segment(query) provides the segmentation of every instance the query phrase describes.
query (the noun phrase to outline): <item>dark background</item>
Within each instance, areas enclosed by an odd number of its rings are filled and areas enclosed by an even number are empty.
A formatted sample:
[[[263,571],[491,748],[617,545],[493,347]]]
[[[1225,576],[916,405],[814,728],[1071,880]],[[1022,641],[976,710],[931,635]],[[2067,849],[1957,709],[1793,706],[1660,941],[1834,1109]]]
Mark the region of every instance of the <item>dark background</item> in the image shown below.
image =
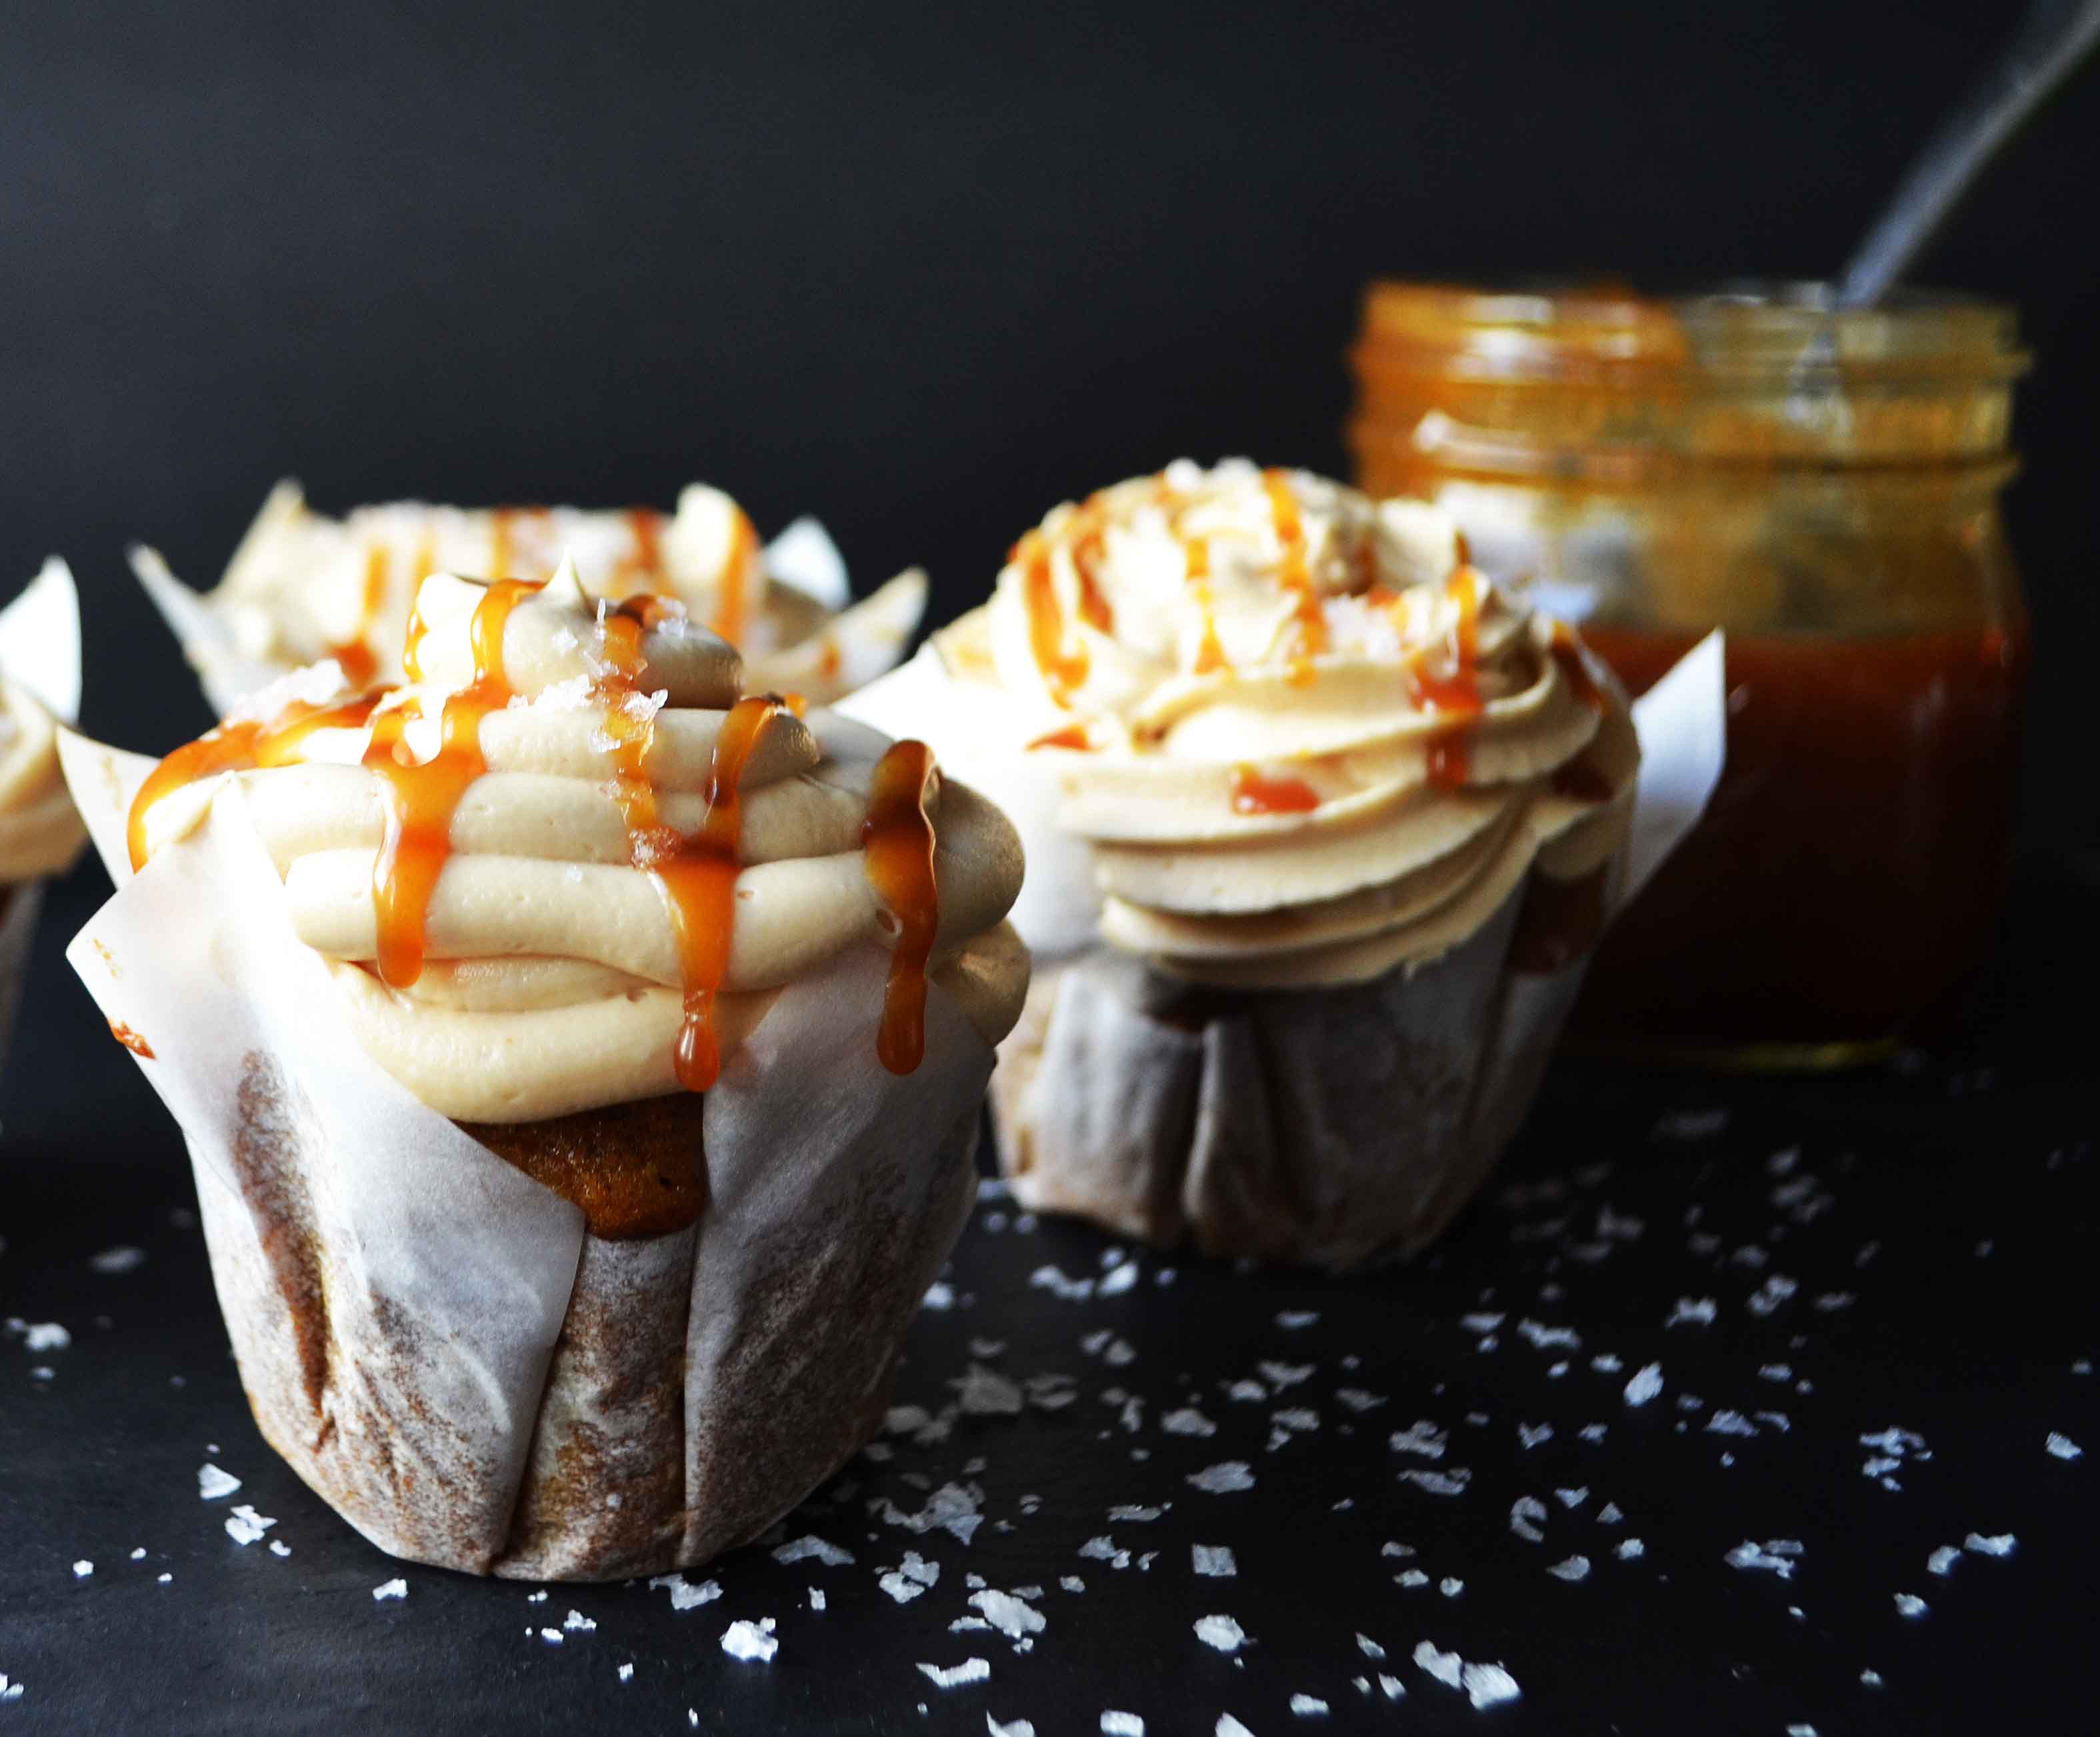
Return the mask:
[[[165,8],[9,5],[0,14],[0,591],[55,549],[73,559],[89,601],[88,725],[131,746],[165,748],[207,718],[121,563],[126,541],[153,540],[188,578],[210,581],[271,481],[296,473],[324,509],[386,497],[664,503],[695,476],[728,487],[767,530],[807,510],[827,520],[863,585],[912,560],[932,568],[938,620],[982,595],[1010,539],[1052,502],[1186,453],[1343,469],[1343,355],[1366,277],[1612,271],[1647,286],[1833,271],[1938,117],[2010,29],[2016,7],[1839,0],[1642,8],[1533,4],[994,7],[307,7],[224,1]],[[2038,624],[2027,838],[2061,846],[2100,841],[2092,804],[2071,800],[2080,646],[2099,629],[2089,404],[2100,369],[2099,241],[2089,220],[2100,129],[2091,85],[2041,118],[1930,259],[1930,281],[2016,300],[2039,358],[2018,422],[2030,464],[2010,504]]]

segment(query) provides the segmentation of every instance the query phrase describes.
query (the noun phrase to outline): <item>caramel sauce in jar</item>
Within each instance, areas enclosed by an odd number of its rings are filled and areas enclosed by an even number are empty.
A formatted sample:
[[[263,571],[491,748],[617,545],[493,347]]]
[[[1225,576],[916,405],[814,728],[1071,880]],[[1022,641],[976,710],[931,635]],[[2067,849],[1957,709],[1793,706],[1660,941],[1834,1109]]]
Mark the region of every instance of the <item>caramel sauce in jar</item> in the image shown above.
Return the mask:
[[[1370,288],[1354,364],[1360,393],[1350,435],[1366,489],[1435,499],[1457,518],[1475,560],[1494,581],[1578,626],[1584,643],[1638,696],[1712,627],[1726,630],[1727,768],[1702,820],[1602,940],[1569,1032],[1584,1047],[1721,1067],[1829,1067],[1875,1059],[1946,1016],[1990,947],[2010,858],[2027,621],[1998,505],[2015,465],[2008,446],[2012,382],[2026,368],[2009,309],[1916,294],[1877,309],[1834,312],[1813,285],[1652,301],[1614,290],[1513,294],[1388,283]],[[1579,697],[1603,704],[1568,634],[1551,648]]]

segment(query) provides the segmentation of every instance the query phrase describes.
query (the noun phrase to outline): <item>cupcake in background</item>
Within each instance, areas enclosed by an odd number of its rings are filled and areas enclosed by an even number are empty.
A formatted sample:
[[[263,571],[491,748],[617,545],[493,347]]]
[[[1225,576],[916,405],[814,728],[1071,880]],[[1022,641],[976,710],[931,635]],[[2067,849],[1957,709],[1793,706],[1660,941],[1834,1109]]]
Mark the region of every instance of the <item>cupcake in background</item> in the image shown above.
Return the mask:
[[[80,693],[80,638],[77,590],[67,564],[53,556],[24,592],[0,612],[0,1060],[3,1062],[19,1008],[45,879],[66,872],[80,853],[86,835],[62,776],[57,750],[57,727],[75,721]]]
[[[1621,898],[1642,749],[1623,692],[1571,630],[1496,589],[1474,567],[1447,516],[1423,502],[1373,500],[1318,476],[1230,461],[1207,470],[1185,462],[1056,509],[1017,544],[990,603],[937,636],[928,656],[861,696],[853,709],[887,728],[908,722],[1001,795],[1022,829],[1030,876],[1015,917],[1037,952],[1037,981],[992,1085],[1001,1161],[1019,1199],[1159,1244],[1339,1268],[1420,1249],[1467,1200],[1523,1119],[1595,941]]]
[[[602,1580],[686,1568],[763,1530],[845,1461],[880,1425],[902,1335],[969,1210],[986,1078],[1023,1001],[1028,957],[1004,917],[1021,880],[1019,846],[996,808],[937,769],[930,753],[784,696],[749,694],[739,652],[664,598],[594,598],[567,564],[548,585],[430,577],[416,594],[408,688],[351,692],[333,662],[298,674],[159,764],[69,736],[66,770],[120,891],[74,941],[68,957],[182,1126],[192,1156],[213,1271],[245,1389],[262,1434],[312,1487],[381,1549],[415,1560],[507,1577]]]
[[[672,515],[646,507],[611,512],[566,507],[470,509],[410,502],[360,506],[338,519],[312,511],[295,482],[273,489],[214,590],[201,596],[174,578],[155,550],[141,546],[130,551],[134,568],[197,671],[214,709],[224,717],[242,696],[297,668],[333,657],[355,685],[404,680],[400,658],[418,586],[434,572],[545,581],[567,552],[593,594],[617,603],[640,595],[664,596],[740,649],[753,687],[796,692],[826,705],[893,666],[909,643],[925,605],[926,579],[911,569],[854,603],[840,554],[815,519],[801,519],[763,547],[743,510],[724,492],[697,484],[684,489]]]

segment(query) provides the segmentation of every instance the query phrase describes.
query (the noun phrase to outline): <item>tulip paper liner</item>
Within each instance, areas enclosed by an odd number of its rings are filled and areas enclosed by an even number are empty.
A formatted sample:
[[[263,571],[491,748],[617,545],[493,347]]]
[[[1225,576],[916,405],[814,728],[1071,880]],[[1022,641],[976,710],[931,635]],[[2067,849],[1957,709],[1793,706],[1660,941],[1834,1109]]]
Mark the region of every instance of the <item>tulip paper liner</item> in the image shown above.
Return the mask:
[[[1001,1048],[991,1095],[1001,1165],[1021,1202],[1033,1209],[1074,1213],[1154,1244],[1339,1270],[1414,1253],[1439,1235],[1485,1179],[1526,1116],[1586,966],[1586,957],[1547,970],[1517,968],[1511,958],[1533,868],[1482,928],[1441,957],[1343,988],[1229,992],[1176,980],[1088,938],[1085,883],[1025,894],[1013,917],[1039,955],[1026,1010]],[[1611,870],[1609,916],[1617,917],[1696,821],[1718,778],[1725,749],[1722,643],[1718,634],[1701,643],[1632,709],[1643,756],[1630,833]],[[1055,826],[1056,792],[1046,774],[986,765],[1001,753],[1025,765],[1017,745],[988,746],[996,734],[929,651],[845,708],[882,728],[967,744],[976,778],[1001,793],[1034,865],[1049,855],[1069,878],[1071,843]]]
[[[888,954],[871,944],[787,988],[705,1097],[702,1114],[709,1204],[695,1226],[647,1240],[608,1240],[588,1233],[582,1212],[421,1104],[366,1056],[347,1026],[324,961],[296,939],[275,870],[229,778],[196,830],[130,876],[123,820],[151,761],[67,736],[65,771],[119,890],[72,942],[68,957],[109,1020],[131,1035],[143,1070],[179,1124],[192,1158],[214,1274],[245,1390],[264,1436],[316,1492],[381,1549],[416,1561],[516,1578],[611,1579],[690,1567],[761,1531],[849,1457],[880,1424],[901,1338],[970,1209],[982,1094],[993,1052],[944,992],[929,988],[925,1062],[910,1076],[889,1075],[875,1057]]]

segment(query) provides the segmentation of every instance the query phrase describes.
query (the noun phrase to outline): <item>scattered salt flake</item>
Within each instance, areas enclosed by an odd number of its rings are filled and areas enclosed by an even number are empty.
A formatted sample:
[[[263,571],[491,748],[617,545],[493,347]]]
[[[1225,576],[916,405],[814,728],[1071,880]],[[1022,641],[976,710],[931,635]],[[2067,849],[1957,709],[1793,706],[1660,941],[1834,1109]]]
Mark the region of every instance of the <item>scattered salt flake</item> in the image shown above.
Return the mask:
[[[774,1618],[767,1617],[756,1624],[741,1620],[733,1622],[723,1633],[719,1642],[722,1651],[735,1659],[770,1663],[777,1654],[779,1643],[773,1633],[776,1624]]]
[[[0,1673],[0,1702],[20,1700],[24,1694],[24,1686],[18,1680],[11,1680],[6,1673]]]
[[[1615,1548],[1614,1554],[1620,1560],[1632,1560],[1644,1555],[1644,1543],[1639,1538],[1630,1537],[1620,1542]]]
[[[404,1599],[408,1594],[408,1585],[404,1579],[397,1577],[381,1584],[372,1589],[371,1596],[375,1602],[393,1599]]]
[[[1618,1372],[1623,1367],[1622,1360],[1615,1354],[1604,1353],[1594,1355],[1590,1360],[1590,1368],[1598,1372],[1608,1374]]]
[[[1587,1498],[1590,1492],[1586,1487],[1572,1488],[1556,1488],[1554,1493],[1564,1506],[1571,1509],[1580,1506]]]
[[[1470,1470],[1455,1467],[1451,1472],[1411,1469],[1404,1470],[1396,1474],[1399,1480],[1410,1483],[1433,1495],[1453,1496],[1463,1493],[1470,1480]]]
[[[916,1514],[902,1513],[887,1498],[878,1499],[871,1507],[885,1523],[922,1535],[937,1529],[946,1531],[967,1545],[982,1523],[982,1492],[951,1482],[940,1487],[929,1496],[924,1507]]]
[[[165,1585],[171,1583],[173,1576],[171,1572],[164,1572],[157,1576],[157,1584]]]
[[[1770,1316],[1798,1290],[1798,1282],[1785,1275],[1773,1274],[1767,1278],[1761,1287],[1747,1299],[1747,1305],[1753,1313],[1761,1316]]]
[[[288,1558],[292,1553],[290,1547],[280,1540],[273,1540],[269,1542],[268,1549],[271,1554],[280,1558]]]
[[[93,1271],[104,1275],[121,1275],[135,1271],[145,1262],[145,1251],[136,1247],[119,1245],[103,1251],[90,1257],[89,1264]]]
[[[1475,1312],[1461,1316],[1459,1324],[1465,1329],[1477,1333],[1492,1333],[1500,1327],[1506,1319],[1506,1315],[1499,1312]]]
[[[630,1662],[620,1664],[616,1669],[616,1677],[620,1682],[626,1683],[631,1681],[634,1673],[634,1665]]]
[[[967,1602],[982,1612],[990,1626],[1010,1639],[1019,1640],[1030,1634],[1043,1631],[1048,1620],[1018,1593],[988,1589],[973,1593]],[[1039,1589],[1031,1589],[1039,1596]]]
[[[1286,1330],[1299,1330],[1314,1325],[1320,1319],[1319,1312],[1316,1310],[1286,1310],[1278,1312],[1274,1318],[1277,1326]]]
[[[1410,1568],[1395,1577],[1395,1584],[1403,1588],[1410,1589],[1427,1585],[1430,1578],[1427,1573],[1418,1568]]]
[[[1295,1408],[1280,1410],[1273,1415],[1272,1424],[1280,1430],[1307,1433],[1319,1430],[1320,1421],[1317,1413],[1310,1408]]]
[[[1237,1620],[1229,1615],[1211,1615],[1197,1619],[1193,1629],[1198,1638],[1205,1644],[1227,1654],[1236,1652],[1248,1638]]]
[[[1961,1551],[1954,1546],[1940,1546],[1930,1552],[1927,1560],[1928,1572],[1943,1577],[1949,1576],[1954,1565],[1960,1558]]]
[[[1158,1520],[1165,1511],[1165,1506],[1149,1506],[1133,1505],[1119,1505],[1109,1509],[1108,1516],[1112,1521],[1147,1523]]]
[[[1584,1425],[1578,1432],[1579,1439],[1586,1443],[1597,1443],[1604,1440],[1608,1432],[1608,1425],[1600,1422]]]
[[[1926,1600],[1913,1594],[1899,1593],[1893,1596],[1899,1613],[1907,1618],[1914,1619],[1925,1614],[1928,1608]]]
[[[1233,1381],[1228,1389],[1228,1399],[1238,1403],[1261,1403],[1269,1397],[1268,1389],[1260,1383],[1250,1379],[1242,1378]]]
[[[1528,1451],[1552,1439],[1554,1433],[1553,1426],[1549,1424],[1533,1425],[1520,1422],[1518,1425],[1518,1433],[1521,1447]]]
[[[1542,1350],[1557,1347],[1577,1348],[1581,1342],[1578,1334],[1572,1328],[1547,1326],[1526,1318],[1519,1323],[1516,1331],[1536,1348]]]
[[[1214,1727],[1213,1737],[1254,1737],[1250,1729],[1229,1713],[1220,1714]]]
[[[547,1602],[549,1597],[549,1592],[545,1589],[540,1589],[528,1595],[525,1602],[534,1603],[540,1603]]]
[[[647,1584],[651,1589],[661,1588],[668,1590],[671,1609],[675,1612],[682,1612],[715,1601],[722,1596],[722,1589],[718,1581],[710,1580],[695,1585],[688,1583],[682,1574],[674,1573],[651,1578]]]
[[[22,1335],[25,1350],[34,1353],[66,1349],[72,1344],[72,1336],[65,1327],[55,1321],[37,1324],[24,1323],[17,1329]]]
[[[1132,1559],[1130,1551],[1117,1548],[1110,1536],[1101,1535],[1090,1539],[1079,1546],[1077,1554],[1086,1558],[1102,1561],[1118,1569],[1127,1568]]]
[[[1557,1563],[1550,1566],[1546,1571],[1556,1578],[1572,1583],[1586,1579],[1590,1572],[1590,1562],[1586,1555],[1573,1554]]]
[[[1185,1480],[1189,1484],[1207,1493],[1229,1493],[1245,1491],[1255,1486],[1255,1479],[1246,1463],[1242,1461],[1225,1461],[1211,1465],[1188,1476]]]
[[[814,1558],[827,1567],[850,1565],[856,1561],[853,1553],[812,1535],[805,1535],[800,1539],[778,1547],[772,1552],[773,1558],[784,1565]]]
[[[1824,1313],[1837,1312],[1852,1306],[1856,1299],[1854,1293],[1842,1292],[1820,1293],[1813,1300],[1812,1307],[1818,1311]]]
[[[964,1377],[949,1381],[947,1385],[956,1390],[960,1410],[966,1415],[1017,1415],[1023,1408],[1025,1399],[1021,1385],[1010,1378],[973,1361]]]
[[[1754,1425],[1740,1412],[1727,1409],[1716,1409],[1708,1419],[1705,1427],[1706,1432],[1741,1437],[1754,1437],[1758,1433]]]
[[[1972,1552],[1997,1558],[2007,1557],[2012,1554],[2016,1542],[2015,1536],[2010,1533],[1993,1536],[1983,1536],[1970,1531],[1965,1540],[1965,1548]]]
[[[572,1607],[567,1612],[562,1626],[565,1631],[580,1633],[594,1632],[598,1627],[598,1623]]]
[[[1381,1547],[1381,1556],[1390,1558],[1404,1558],[1414,1556],[1418,1554],[1414,1547],[1396,1541],[1388,1541]]]
[[[987,1713],[986,1722],[988,1737],[1037,1737],[1033,1722],[1021,1718],[1003,1724]]]
[[[1538,1498],[1527,1495],[1516,1499],[1511,1509],[1510,1528],[1513,1533],[1529,1542],[1539,1543],[1543,1541],[1544,1535],[1540,1527],[1548,1518],[1548,1509]]]
[[[1329,1704],[1324,1699],[1302,1692],[1293,1694],[1289,1703],[1290,1711],[1296,1717],[1324,1717],[1330,1712]]]
[[[1392,1451],[1415,1454],[1434,1460],[1442,1459],[1446,1451],[1448,1439],[1445,1432],[1427,1420],[1418,1420],[1406,1430],[1394,1432],[1388,1440]]]
[[[1303,1382],[1312,1376],[1317,1368],[1314,1364],[1295,1365],[1270,1360],[1263,1360],[1257,1363],[1257,1370],[1275,1389],[1281,1390]]]
[[[951,1286],[945,1281],[937,1280],[929,1287],[922,1300],[922,1306],[927,1309],[939,1311],[951,1310],[955,1305],[955,1293]]]
[[[1607,1502],[1596,1516],[1599,1523],[1610,1525],[1620,1523],[1624,1518],[1623,1512],[1615,1502]]]
[[[90,1559],[79,1559],[72,1563],[72,1571],[75,1577],[83,1579],[92,1576],[95,1571],[95,1564]]]
[[[1863,1686],[1876,1688],[1882,1687],[1884,1680],[1879,1673],[1871,1668],[1862,1669],[1860,1674],[1860,1680]]]
[[[1379,1686],[1388,1699],[1397,1699],[1405,1696],[1405,1688],[1398,1678],[1382,1673],[1378,1678]]]
[[[1368,1658],[1374,1661],[1383,1660],[1387,1655],[1384,1647],[1361,1633],[1357,1633],[1356,1640],[1361,1651]]]
[[[1636,1408],[1647,1404],[1662,1391],[1663,1383],[1659,1364],[1651,1363],[1642,1367],[1626,1383],[1624,1390],[1625,1403],[1629,1406]]]
[[[130,1559],[134,1561],[143,1560],[148,1554],[143,1546],[135,1548],[130,1554]]]
[[[1166,1413],[1160,1418],[1160,1427],[1168,1434],[1206,1437],[1216,1434],[1216,1425],[1193,1407],[1184,1407]]]
[[[2060,1433],[2050,1432],[2045,1442],[2045,1451],[2052,1456],[2068,1461],[2080,1457],[2083,1451],[2080,1446]]]
[[[822,1588],[812,1587],[808,1589],[810,1610],[820,1612],[827,1609],[827,1602],[826,1592]]]
[[[1786,1728],[1786,1737],[1817,1737],[1816,1728],[1811,1724],[1798,1722],[1788,1725]]]
[[[1100,1715],[1099,1729],[1103,1737],[1145,1737],[1145,1726],[1141,1717],[1127,1712],[1108,1710]]]
[[[225,1497],[242,1488],[241,1480],[231,1475],[213,1464],[206,1463],[200,1468],[197,1474],[200,1496],[204,1501],[213,1501]]]
[[[1747,1540],[1727,1553],[1723,1559],[1731,1566],[1745,1571],[1760,1570],[1772,1571],[1782,1579],[1791,1579],[1797,1558],[1802,1554],[1802,1546],[1795,1540],[1774,1540],[1762,1546]]]
[[[1335,1399],[1348,1410],[1361,1414],[1379,1408],[1388,1403],[1385,1396],[1371,1393],[1361,1389],[1346,1387],[1336,1390]]]
[[[1757,1372],[1762,1378],[1780,1383],[1789,1381],[1793,1377],[1793,1372],[1790,1365],[1782,1363],[1762,1365]]]
[[[1480,1709],[1520,1699],[1520,1690],[1514,1677],[1499,1664],[1467,1663],[1462,1667],[1462,1679],[1463,1687],[1475,1708]]]
[[[235,1508],[224,1523],[226,1531],[236,1544],[245,1546],[261,1540],[267,1530],[277,1523],[273,1517],[262,1516],[252,1505],[242,1505]]]
[[[1096,1282],[1092,1277],[1069,1278],[1055,1264],[1045,1264],[1035,1270],[1029,1280],[1030,1288],[1045,1289],[1061,1300],[1078,1301],[1090,1298],[1095,1292]]]
[[[1193,1544],[1191,1547],[1193,1572],[1201,1577],[1234,1577],[1237,1574],[1236,1561],[1233,1549],[1227,1546]]]
[[[1412,1656],[1415,1664],[1435,1679],[1455,1690],[1462,1686],[1463,1661],[1456,1651],[1441,1652],[1428,1640],[1419,1642]]]
[[[1462,1592],[1464,1583],[1462,1580],[1456,1577],[1446,1577],[1440,1582],[1439,1590],[1445,1598],[1455,1598]]]
[[[981,1657],[972,1657],[955,1666],[944,1668],[921,1662],[916,1667],[938,1687],[947,1689],[969,1683],[989,1680],[991,1673],[989,1661]]]
[[[1679,1297],[1665,1324],[1665,1328],[1687,1323],[1702,1325],[1712,1324],[1716,1317],[1718,1306],[1714,1299]]]
[[[1102,1296],[1120,1295],[1133,1288],[1139,1277],[1139,1270],[1136,1262],[1126,1260],[1112,1267],[1101,1276],[1098,1283],[1098,1293]]]
[[[564,1643],[564,1637],[561,1630],[550,1627],[545,1627],[539,1630],[540,1638],[547,1644],[558,1646]]]

